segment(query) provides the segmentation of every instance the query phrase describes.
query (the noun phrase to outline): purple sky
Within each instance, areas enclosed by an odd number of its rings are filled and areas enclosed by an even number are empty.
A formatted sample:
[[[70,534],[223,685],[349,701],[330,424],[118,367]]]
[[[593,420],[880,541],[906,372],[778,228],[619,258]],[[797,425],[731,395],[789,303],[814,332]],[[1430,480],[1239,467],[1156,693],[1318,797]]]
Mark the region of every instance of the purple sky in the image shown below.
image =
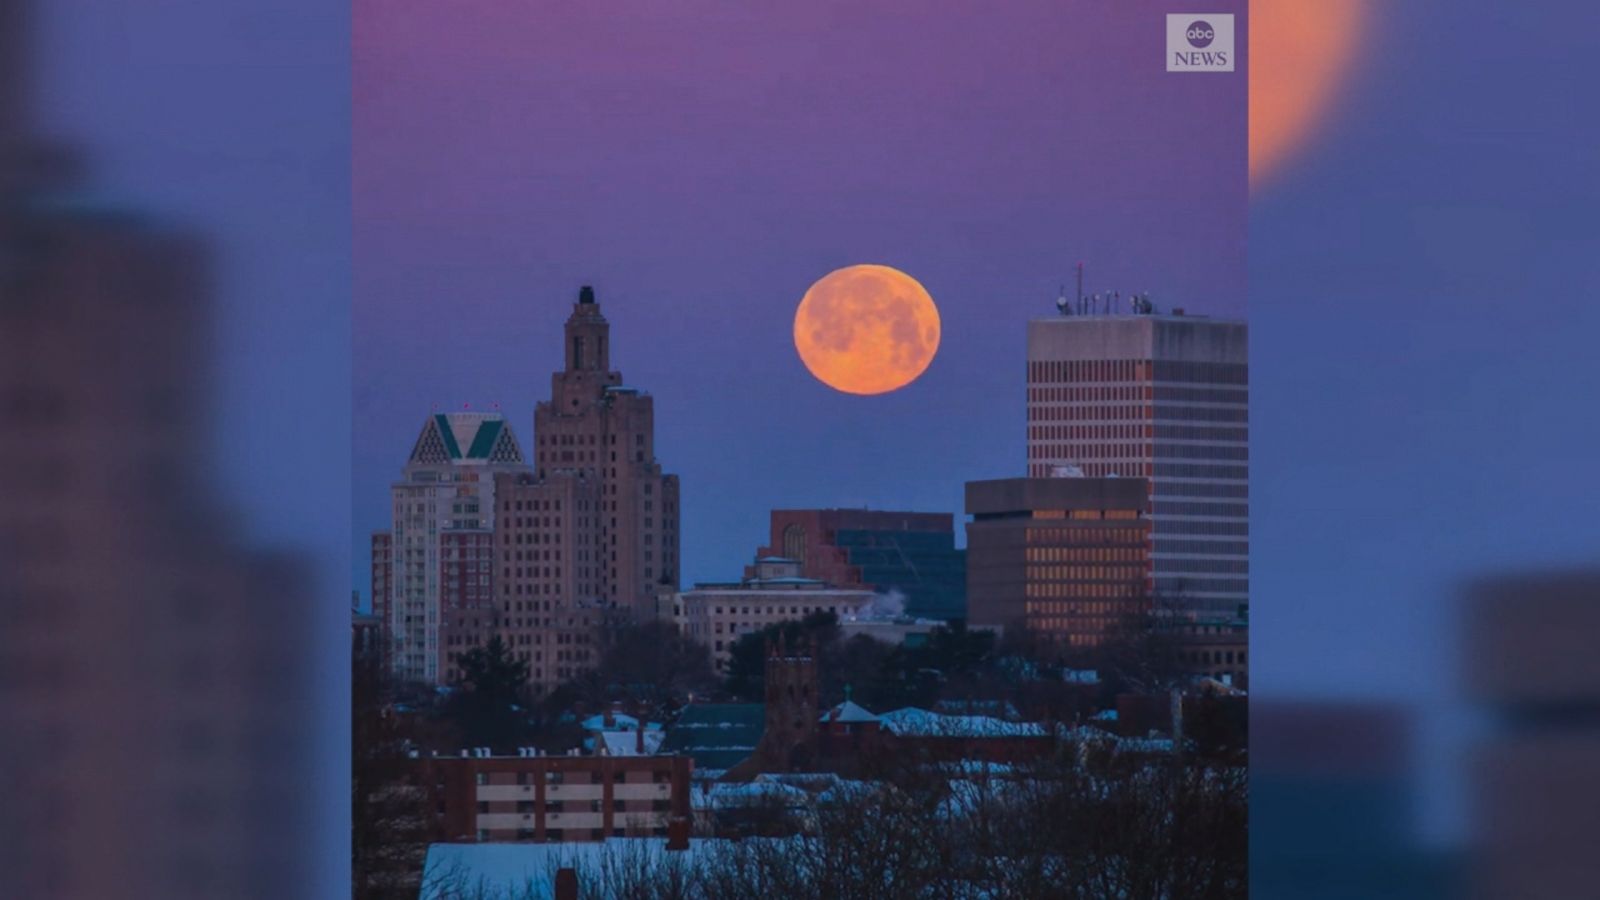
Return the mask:
[[[581,283],[592,283],[613,327],[614,365],[656,398],[659,458],[683,483],[684,581],[733,577],[764,537],[770,507],[853,505],[960,512],[962,481],[1023,472],[1023,343],[1026,318],[1047,314],[1077,260],[1086,261],[1088,289],[1151,290],[1159,306],[1238,316],[1245,312],[1245,73],[1168,75],[1163,68],[1164,15],[1183,3],[1013,3],[988,12],[969,2],[813,3],[546,4],[356,0],[354,48],[354,580],[366,593],[365,533],[387,526],[387,490],[430,410],[501,404],[526,447],[533,410],[560,358],[559,330]],[[907,390],[870,399],[836,393],[810,378],[791,347],[792,312],[806,288],[829,270],[855,263],[882,263],[908,271],[928,288],[943,315],[943,345],[927,373]]]

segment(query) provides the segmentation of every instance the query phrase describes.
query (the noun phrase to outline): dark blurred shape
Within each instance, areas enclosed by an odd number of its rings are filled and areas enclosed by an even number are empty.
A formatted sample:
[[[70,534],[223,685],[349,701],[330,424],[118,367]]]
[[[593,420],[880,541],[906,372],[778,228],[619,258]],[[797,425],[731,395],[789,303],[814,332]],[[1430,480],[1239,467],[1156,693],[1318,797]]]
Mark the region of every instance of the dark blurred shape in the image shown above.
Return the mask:
[[[1476,582],[1467,589],[1464,679],[1469,697],[1488,717],[1492,728],[1472,757],[1473,803],[1470,896],[1485,898],[1588,898],[1599,894],[1594,850],[1600,830],[1600,654],[1594,645],[1600,636],[1600,570],[1499,575]]]
[[[1445,861],[1423,855],[1416,844],[1412,762],[1414,715],[1404,707],[1376,702],[1316,701],[1274,702],[1251,700],[1251,865],[1251,896],[1262,898],[1430,898],[1450,895]]]
[[[310,587],[302,562],[242,547],[239,525],[225,517],[212,491],[207,409],[210,261],[205,243],[98,194],[74,154],[34,138],[26,115],[27,5],[8,0],[0,8],[0,336],[0,605],[6,620],[0,631],[0,897],[303,897],[311,848],[298,841],[312,798],[303,775],[309,756],[301,720],[310,706],[308,669],[292,656],[303,649]]]

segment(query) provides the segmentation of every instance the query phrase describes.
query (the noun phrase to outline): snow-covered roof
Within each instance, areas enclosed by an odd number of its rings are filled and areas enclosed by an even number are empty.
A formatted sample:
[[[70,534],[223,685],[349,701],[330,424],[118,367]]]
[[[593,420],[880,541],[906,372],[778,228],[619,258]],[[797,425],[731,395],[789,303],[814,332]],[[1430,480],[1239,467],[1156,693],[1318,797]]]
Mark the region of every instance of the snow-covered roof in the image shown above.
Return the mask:
[[[604,714],[597,714],[584,719],[580,726],[586,731],[598,732],[612,730],[637,729],[640,721],[635,717],[622,713],[612,713],[612,722],[606,723]],[[647,722],[646,726],[647,730],[662,730],[661,723]]]
[[[744,783],[721,782],[712,784],[703,792],[696,792],[693,796],[695,808],[708,809],[721,809],[760,805],[764,803],[779,802],[789,806],[806,805],[811,799],[811,795],[801,788],[777,782],[753,781]]]
[[[428,846],[419,900],[448,900],[463,896],[516,896],[549,897],[554,895],[553,874],[562,865],[592,871],[608,863],[666,861],[679,857],[685,862],[718,841],[690,838],[688,849],[674,854],[665,850],[665,838],[612,838],[605,841],[552,843],[438,843]]]
[[[664,731],[646,729],[643,733],[644,748],[642,753],[638,750],[639,734],[636,728],[632,730],[608,730],[600,732],[601,752],[607,756],[629,756],[652,755],[657,752],[665,736]]]
[[[665,752],[686,754],[693,757],[696,777],[701,778],[704,770],[724,770],[735,766],[753,752],[765,729],[765,708],[763,704],[691,704],[682,710],[677,720],[667,731],[667,736],[661,748]]]
[[[830,722],[853,723],[866,723],[879,721],[879,717],[852,701],[848,699],[821,714],[820,721],[826,723]]]
[[[945,715],[913,707],[909,707],[883,714],[878,718],[884,728],[895,734],[938,737],[1041,737],[1046,735],[1045,729],[1037,723],[1010,722],[987,716]]]
[[[1172,738],[1134,738],[1124,737],[1117,739],[1117,749],[1122,752],[1141,753],[1169,754],[1173,752],[1174,746]]]

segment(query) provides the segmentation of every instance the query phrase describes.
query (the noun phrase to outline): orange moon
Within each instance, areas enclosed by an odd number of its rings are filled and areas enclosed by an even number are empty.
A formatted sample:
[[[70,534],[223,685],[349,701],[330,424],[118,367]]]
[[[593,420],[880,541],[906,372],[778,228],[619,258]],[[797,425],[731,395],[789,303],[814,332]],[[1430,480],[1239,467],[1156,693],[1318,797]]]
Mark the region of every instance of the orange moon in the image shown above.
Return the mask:
[[[888,266],[863,264],[835,270],[811,285],[799,303],[793,326],[795,346],[803,363],[818,380],[840,391],[860,395],[881,394],[904,387],[920,376],[931,362],[940,344],[941,326],[938,310],[926,289],[911,276]]]
[[[1252,0],[1249,6],[1249,169],[1251,186],[1263,185],[1303,148],[1332,115],[1332,109],[1360,54],[1359,49],[1368,38],[1369,0]]]

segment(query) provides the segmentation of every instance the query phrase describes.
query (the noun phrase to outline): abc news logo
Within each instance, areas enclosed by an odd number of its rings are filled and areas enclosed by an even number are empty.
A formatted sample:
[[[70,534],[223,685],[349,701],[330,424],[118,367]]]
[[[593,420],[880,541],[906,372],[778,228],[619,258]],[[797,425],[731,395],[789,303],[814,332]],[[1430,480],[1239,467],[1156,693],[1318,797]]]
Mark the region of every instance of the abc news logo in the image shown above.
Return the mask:
[[[1234,72],[1234,14],[1185,14],[1167,14],[1166,68],[1167,72]]]

